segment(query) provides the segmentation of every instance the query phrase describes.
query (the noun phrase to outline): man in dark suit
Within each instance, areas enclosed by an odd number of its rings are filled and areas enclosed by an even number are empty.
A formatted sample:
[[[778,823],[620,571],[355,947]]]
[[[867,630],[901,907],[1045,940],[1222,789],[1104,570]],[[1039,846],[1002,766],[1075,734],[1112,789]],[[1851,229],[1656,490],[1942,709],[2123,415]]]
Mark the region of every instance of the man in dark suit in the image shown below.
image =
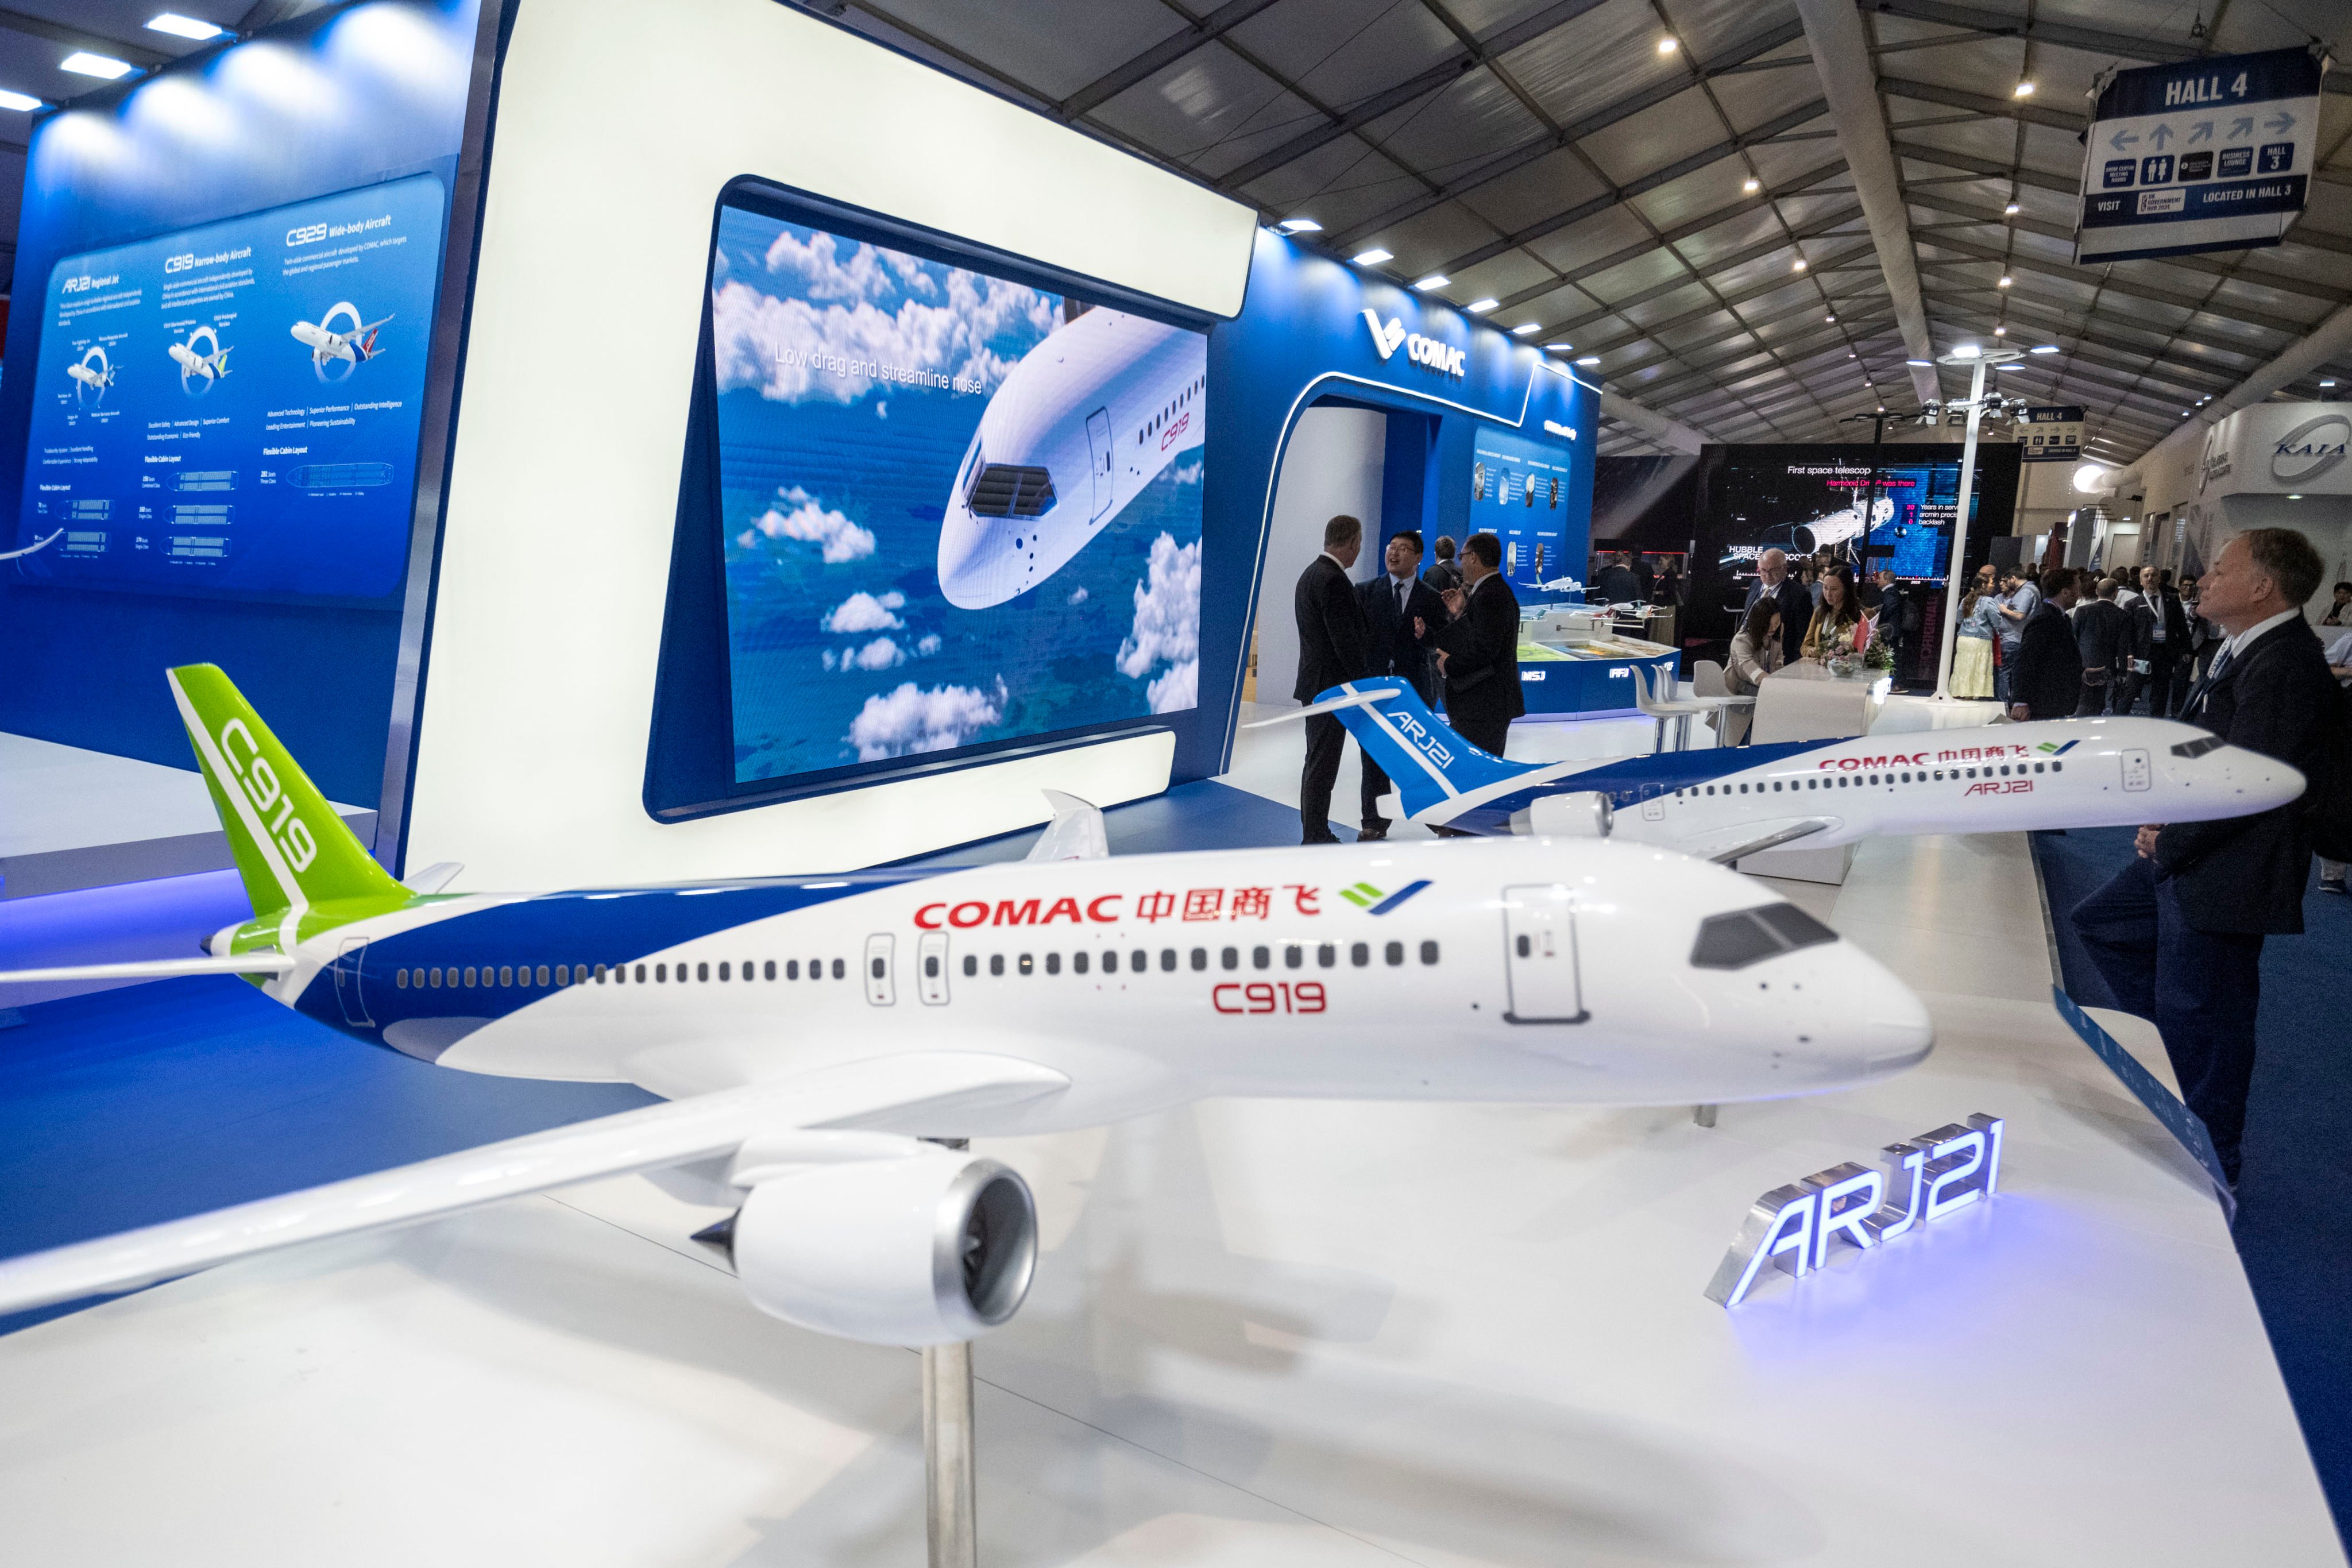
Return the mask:
[[[1623,552],[1612,552],[1605,556],[1591,588],[1601,598],[1611,604],[1643,603],[1647,601],[1643,584]]]
[[[1416,576],[1423,548],[1420,533],[1406,530],[1389,540],[1384,557],[1385,573],[1356,586],[1370,635],[1370,676],[1402,679],[1426,704],[1435,707],[1433,658],[1424,639],[1450,618],[1441,595]],[[1390,780],[1369,755],[1362,758],[1361,841],[1385,838],[1389,824],[1378,810],[1378,802],[1389,790]]]
[[[1453,619],[1431,637],[1444,680],[1446,715],[1454,730],[1496,758],[1504,756],[1510,722],[1525,711],[1517,652],[1519,630],[1519,605],[1507,582],[1500,575],[1501,544],[1496,534],[1484,531],[1472,535],[1463,545],[1464,586],[1443,595]]]
[[[2177,591],[2157,567],[2149,566],[2139,569],[2141,600],[2134,606],[2135,656],[2147,666],[2138,683],[2147,695],[2151,717],[2168,717],[2176,697],[2176,675],[2190,645],[2188,619]]]
[[[2229,541],[2202,582],[2200,610],[2226,634],[2209,673],[2190,694],[2181,715],[2228,742],[2290,763],[2308,780],[2305,798],[2254,816],[2139,828],[2137,859],[2074,910],[2072,920],[2122,1009],[2156,1022],[2189,1108],[2204,1121],[2227,1177],[2235,1184],[2255,1048],[2261,957],[2265,935],[2303,931],[2302,904],[2312,850],[2312,803],[2330,799],[2329,773],[2344,758],[2344,702],[2301,607],[2323,581],[2324,563],[2302,533],[2258,528]]]
[[[2103,578],[2097,584],[2097,597],[2084,600],[2071,617],[2081,666],[2081,688],[2075,715],[2095,716],[2107,712],[2111,697],[2122,699],[2115,711],[2128,712],[2133,638],[2131,616],[2115,602],[2119,589],[2113,578]]]
[[[1441,593],[1447,589],[1461,586],[1462,574],[1455,558],[1456,545],[1452,536],[1440,535],[1434,544],[1434,562],[1423,580],[1434,591]]]
[[[1324,550],[1299,577],[1293,598],[1300,647],[1294,697],[1309,703],[1324,689],[1370,672],[1370,638],[1349,572],[1360,552],[1362,528],[1357,518],[1339,514],[1326,523]],[[1347,735],[1339,719],[1326,712],[1306,719],[1307,750],[1301,786],[1303,844],[1339,843],[1328,824],[1329,803]]]
[[[1800,658],[1804,637],[1815,608],[1809,592],[1790,574],[1787,553],[1778,547],[1766,550],[1758,559],[1759,578],[1750,586],[1742,608],[1742,619],[1759,598],[1769,594],[1779,601],[1784,638],[1783,663],[1791,663]]]
[[[2020,634],[2018,654],[2010,677],[2010,717],[2018,721],[2067,718],[2076,714],[2083,691],[2084,666],[2066,611],[2072,609],[2079,597],[2080,576],[2073,568],[2058,567],[2042,574],[2039,600],[2026,616]]]

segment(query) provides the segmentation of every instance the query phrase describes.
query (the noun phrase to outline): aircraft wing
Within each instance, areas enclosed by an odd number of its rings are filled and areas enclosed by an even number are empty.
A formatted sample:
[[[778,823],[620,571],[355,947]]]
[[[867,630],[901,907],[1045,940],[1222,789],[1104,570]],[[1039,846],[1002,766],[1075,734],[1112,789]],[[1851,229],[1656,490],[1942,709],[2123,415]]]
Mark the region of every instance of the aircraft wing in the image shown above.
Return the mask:
[[[244,1257],[320,1239],[415,1223],[509,1198],[593,1180],[734,1155],[757,1137],[757,1168],[912,1152],[912,1140],[811,1130],[922,1120],[927,1105],[951,1123],[959,1102],[978,1097],[1052,1094],[1069,1081],[1057,1073],[1019,1059],[980,1053],[939,1052],[882,1058],[633,1110],[299,1192],[0,1262],[0,1314],[141,1287]]]
[[[1733,867],[1740,858],[1811,837],[1838,826],[1834,819],[1816,818],[1776,824],[1757,825],[1747,840],[1725,849],[1693,849],[1691,853],[1704,853],[1714,863]]]

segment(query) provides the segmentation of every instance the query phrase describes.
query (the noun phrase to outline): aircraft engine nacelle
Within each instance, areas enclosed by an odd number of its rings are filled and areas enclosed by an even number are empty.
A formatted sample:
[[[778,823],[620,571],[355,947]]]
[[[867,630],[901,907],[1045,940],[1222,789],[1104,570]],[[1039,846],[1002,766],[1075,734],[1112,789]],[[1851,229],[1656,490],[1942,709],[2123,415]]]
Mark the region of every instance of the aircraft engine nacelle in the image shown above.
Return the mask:
[[[1538,796],[1529,805],[1514,814],[1512,825],[1515,834],[1553,837],[1607,838],[1613,824],[1613,810],[1609,795],[1600,791],[1580,791]]]
[[[1008,1320],[1023,1302],[1034,1272],[1038,1230],[1033,1196],[1019,1173],[998,1163],[942,1150],[935,1154],[815,1166],[759,1184],[731,1222],[730,1257],[749,1297],[761,1310],[806,1328],[869,1343],[918,1346],[968,1340]]]

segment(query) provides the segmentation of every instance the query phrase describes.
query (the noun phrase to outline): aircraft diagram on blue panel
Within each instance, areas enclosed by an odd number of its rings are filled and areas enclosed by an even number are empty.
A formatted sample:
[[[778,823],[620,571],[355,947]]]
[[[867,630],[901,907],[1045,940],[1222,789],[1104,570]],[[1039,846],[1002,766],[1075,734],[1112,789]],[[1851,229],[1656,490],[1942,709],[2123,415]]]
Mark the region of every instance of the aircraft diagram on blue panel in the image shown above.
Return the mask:
[[[184,342],[169,343],[166,353],[180,368],[182,389],[193,395],[203,395],[220,378],[228,374],[227,359],[229,348],[221,344],[215,328],[203,324],[191,331]],[[206,351],[199,353],[197,346],[200,340],[210,345]]]
[[[941,526],[937,566],[941,594],[959,609],[982,609],[1008,602],[1048,579],[1115,520],[1165,468],[1203,445],[1206,341],[1200,333],[1097,307],[1063,324],[1012,368],[990,400],[957,474]]]
[[[291,336],[310,349],[314,370],[321,381],[339,381],[349,378],[359,363],[377,355],[377,331],[394,318],[389,315],[373,322],[364,321],[359,310],[351,301],[339,301],[325,312],[318,322],[299,320],[290,329]],[[336,319],[348,316],[352,325],[346,330],[334,330]],[[328,366],[340,361],[342,368],[331,378]]]
[[[82,406],[93,406],[102,402],[106,389],[113,384],[116,373],[102,345],[92,344],[77,362],[67,366],[67,374],[76,384],[76,398]]]

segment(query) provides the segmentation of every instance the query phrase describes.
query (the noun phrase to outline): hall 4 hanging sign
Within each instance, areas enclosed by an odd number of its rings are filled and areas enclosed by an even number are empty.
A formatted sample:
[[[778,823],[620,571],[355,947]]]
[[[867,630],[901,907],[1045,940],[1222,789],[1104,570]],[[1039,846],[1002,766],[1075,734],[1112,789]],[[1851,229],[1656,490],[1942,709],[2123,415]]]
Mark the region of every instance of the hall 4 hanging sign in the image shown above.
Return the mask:
[[[2329,64],[2327,57],[2299,47],[2252,54],[2211,58],[2117,72],[2098,91],[2088,133],[2075,253],[2076,264],[2277,245],[2302,211],[2315,161],[2322,78]]]
[[[1706,1298],[1727,1309],[1738,1305],[1774,1268],[1800,1279],[1827,1264],[1833,1245],[1842,1244],[1867,1254],[1913,1230],[1994,1195],[1998,1191],[2004,1121],[1979,1113],[1881,1150],[1881,1169],[1847,1162],[1759,1196],[1706,1289]]]
[[[2022,460],[2026,462],[2073,462],[2080,460],[2084,411],[2080,405],[2027,407],[2015,429]]]

